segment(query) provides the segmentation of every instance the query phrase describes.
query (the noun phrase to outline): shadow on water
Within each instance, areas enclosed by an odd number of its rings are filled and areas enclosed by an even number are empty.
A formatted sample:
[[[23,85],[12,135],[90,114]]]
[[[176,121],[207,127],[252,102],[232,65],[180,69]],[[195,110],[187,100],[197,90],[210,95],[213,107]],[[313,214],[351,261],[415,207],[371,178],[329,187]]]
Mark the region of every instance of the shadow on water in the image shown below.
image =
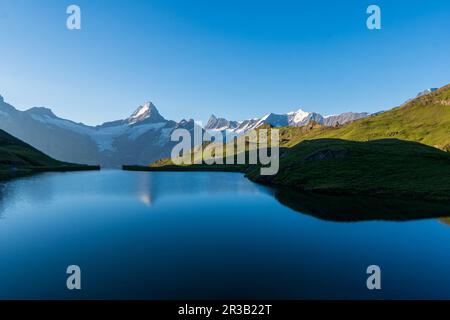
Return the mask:
[[[184,196],[204,195],[211,196],[220,195],[225,193],[238,194],[268,194],[274,197],[282,204],[300,213],[309,215],[326,221],[349,222],[377,220],[400,221],[441,218],[439,222],[450,225],[450,204],[408,200],[353,196],[324,195],[300,192],[286,189],[274,189],[249,182],[237,173],[218,173],[209,174],[192,172],[188,174],[177,172],[172,173],[162,172],[149,173],[145,172],[127,173],[119,171],[104,171],[102,172],[89,172],[67,173],[63,175],[59,173],[49,173],[14,180],[7,183],[0,183],[0,219],[4,218],[3,214],[6,208],[19,204],[49,204],[57,198],[69,199],[75,197],[81,199],[87,196],[103,197],[107,203],[112,195],[117,198],[132,195],[140,202],[148,206],[152,206],[159,200],[166,198],[172,198],[177,201]]]
[[[275,191],[275,198],[282,204],[298,212],[316,217],[323,220],[341,222],[351,222],[377,220],[400,221],[439,218],[441,222],[450,225],[450,204],[400,199],[390,199],[369,197],[351,196],[321,195],[281,189]]]

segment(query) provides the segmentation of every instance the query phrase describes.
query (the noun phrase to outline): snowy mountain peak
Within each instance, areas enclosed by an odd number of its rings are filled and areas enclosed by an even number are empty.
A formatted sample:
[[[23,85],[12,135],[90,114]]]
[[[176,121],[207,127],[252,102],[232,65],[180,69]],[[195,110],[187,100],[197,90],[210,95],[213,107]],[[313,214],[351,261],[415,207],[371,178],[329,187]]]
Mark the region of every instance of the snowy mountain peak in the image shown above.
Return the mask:
[[[310,115],[310,113],[305,111],[302,109],[298,109],[297,111],[293,111],[288,113],[287,114],[289,118],[289,122],[295,124],[301,123],[304,120]]]
[[[135,111],[126,121],[130,124],[135,124],[142,121],[147,120],[146,122],[162,122],[166,120],[159,114],[159,112],[156,107],[152,102],[146,101],[142,106],[138,107]]]

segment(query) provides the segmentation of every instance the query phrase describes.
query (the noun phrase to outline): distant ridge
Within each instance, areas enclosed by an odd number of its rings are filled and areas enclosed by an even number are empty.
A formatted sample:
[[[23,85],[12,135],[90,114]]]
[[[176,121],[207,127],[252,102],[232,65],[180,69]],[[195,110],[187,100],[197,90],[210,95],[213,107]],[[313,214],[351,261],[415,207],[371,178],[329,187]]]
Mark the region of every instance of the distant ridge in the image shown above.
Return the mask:
[[[276,127],[290,126],[297,127],[306,125],[312,121],[327,126],[332,126],[341,125],[369,116],[369,113],[362,113],[348,112],[337,115],[329,116],[323,116],[317,113],[309,112],[299,109],[299,110],[281,114],[269,113],[260,118],[255,118],[242,121],[232,121],[222,118],[217,118],[213,114],[208,121],[205,127],[206,130],[214,130],[223,131],[228,133],[243,134],[267,124]]]
[[[134,164],[143,165],[162,158],[168,157],[175,143],[171,141],[170,137],[173,131],[178,128],[192,130],[198,125],[192,120],[183,120],[179,122],[165,119],[159,112],[155,105],[149,101],[140,106],[127,118],[104,123],[96,126],[90,126],[61,118],[54,114],[50,108],[36,107],[21,112],[8,103],[0,95],[0,128],[56,159],[67,162],[84,163],[95,165],[99,164],[105,167],[119,167],[125,164]],[[282,114],[270,113],[258,118],[254,118],[241,121],[229,120],[212,115],[205,127],[206,130],[220,131],[240,135],[265,125],[276,127],[288,126],[293,127],[301,127],[313,121],[324,126],[332,127],[346,125],[352,122],[363,119],[371,119],[387,113],[376,114],[348,112],[337,115],[327,116],[298,109],[298,110]],[[418,94],[419,98],[433,95],[440,90],[429,89]],[[350,134],[344,132],[344,136]]]

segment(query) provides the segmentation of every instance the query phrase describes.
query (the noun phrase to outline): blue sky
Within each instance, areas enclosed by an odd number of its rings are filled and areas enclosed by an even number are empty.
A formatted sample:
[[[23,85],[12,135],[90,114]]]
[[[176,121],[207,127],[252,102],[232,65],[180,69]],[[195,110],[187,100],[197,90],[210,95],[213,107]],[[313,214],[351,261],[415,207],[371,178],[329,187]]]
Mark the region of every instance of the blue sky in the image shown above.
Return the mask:
[[[396,106],[421,90],[450,83],[450,0],[372,1],[349,0],[343,1],[184,0],[125,1],[119,0],[0,0],[0,95],[21,110],[34,106],[49,106],[60,116],[92,125],[126,117],[147,99],[153,101],[166,118],[177,120],[188,118],[205,121],[211,113],[233,119],[245,119],[271,112],[281,113],[301,108],[325,114],[333,114],[348,111],[376,111]],[[82,29],[76,32],[66,29],[66,7],[71,4],[80,5],[82,12]],[[366,8],[371,4],[378,4],[382,11],[382,29],[374,31],[366,29]]]

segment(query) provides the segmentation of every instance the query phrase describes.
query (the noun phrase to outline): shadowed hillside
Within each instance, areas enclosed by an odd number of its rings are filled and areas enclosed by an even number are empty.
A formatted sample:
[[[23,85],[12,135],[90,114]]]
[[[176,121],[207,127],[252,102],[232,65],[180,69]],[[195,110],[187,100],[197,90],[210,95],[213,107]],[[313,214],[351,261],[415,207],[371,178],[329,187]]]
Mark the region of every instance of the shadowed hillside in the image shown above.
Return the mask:
[[[0,180],[31,174],[36,172],[53,171],[64,171],[87,170],[96,170],[100,167],[74,164],[58,161],[48,156],[20,140],[1,130],[0,131]]]
[[[269,176],[262,176],[258,167],[250,167],[246,175],[252,180],[260,183],[292,187],[296,189],[323,193],[346,194],[359,194],[379,196],[402,197],[414,197],[432,200],[450,200],[450,154],[440,150],[422,144],[394,139],[377,140],[366,142],[359,142],[334,139],[320,139],[304,141],[293,147],[280,159],[280,169],[277,175]]]

